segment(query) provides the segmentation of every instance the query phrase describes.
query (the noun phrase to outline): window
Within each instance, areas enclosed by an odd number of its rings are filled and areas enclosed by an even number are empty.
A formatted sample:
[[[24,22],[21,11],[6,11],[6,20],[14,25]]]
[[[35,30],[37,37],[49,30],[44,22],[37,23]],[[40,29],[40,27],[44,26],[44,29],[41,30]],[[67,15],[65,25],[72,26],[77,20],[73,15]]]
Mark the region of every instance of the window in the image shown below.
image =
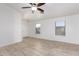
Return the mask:
[[[40,34],[40,30],[41,24],[36,24],[35,28],[35,32],[36,34]]]
[[[56,21],[55,24],[55,35],[64,35],[65,37],[65,20],[59,20],[61,21]]]

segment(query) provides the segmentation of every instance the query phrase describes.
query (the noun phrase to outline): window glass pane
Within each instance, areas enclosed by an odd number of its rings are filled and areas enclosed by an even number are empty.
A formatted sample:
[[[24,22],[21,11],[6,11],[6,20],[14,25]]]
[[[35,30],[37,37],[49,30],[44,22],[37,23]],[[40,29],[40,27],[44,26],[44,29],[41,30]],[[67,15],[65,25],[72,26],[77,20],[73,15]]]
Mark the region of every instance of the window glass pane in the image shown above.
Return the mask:
[[[58,27],[62,26],[65,26],[65,24],[63,20],[59,21],[56,21],[56,26],[60,26]]]
[[[39,28],[41,25],[42,24],[36,24],[36,28]]]
[[[41,24],[36,24],[35,31],[36,34],[40,34],[40,30]]]
[[[59,20],[61,21],[56,21],[55,24],[55,35],[65,35],[65,20]]]

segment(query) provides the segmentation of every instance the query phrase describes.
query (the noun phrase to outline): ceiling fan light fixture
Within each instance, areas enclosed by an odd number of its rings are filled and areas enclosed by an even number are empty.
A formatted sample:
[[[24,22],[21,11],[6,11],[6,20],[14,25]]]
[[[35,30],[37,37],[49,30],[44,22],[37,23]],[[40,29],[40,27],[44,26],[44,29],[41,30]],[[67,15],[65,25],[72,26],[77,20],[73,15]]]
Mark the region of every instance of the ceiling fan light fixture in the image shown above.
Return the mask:
[[[32,10],[35,11],[37,10],[37,7],[32,7]]]

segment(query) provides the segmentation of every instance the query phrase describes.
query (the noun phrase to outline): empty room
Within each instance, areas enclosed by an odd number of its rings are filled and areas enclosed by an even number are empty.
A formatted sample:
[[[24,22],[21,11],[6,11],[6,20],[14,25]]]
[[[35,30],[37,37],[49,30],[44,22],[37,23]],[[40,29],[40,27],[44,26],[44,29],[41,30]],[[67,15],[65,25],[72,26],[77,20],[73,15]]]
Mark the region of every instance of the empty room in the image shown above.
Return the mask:
[[[0,56],[79,56],[79,3],[0,3]]]

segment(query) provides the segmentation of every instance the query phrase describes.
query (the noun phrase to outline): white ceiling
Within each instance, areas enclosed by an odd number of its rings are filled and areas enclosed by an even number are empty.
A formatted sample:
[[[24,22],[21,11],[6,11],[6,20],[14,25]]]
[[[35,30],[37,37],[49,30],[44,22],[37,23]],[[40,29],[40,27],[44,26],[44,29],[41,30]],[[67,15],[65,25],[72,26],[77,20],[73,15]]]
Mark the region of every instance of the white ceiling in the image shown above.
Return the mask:
[[[50,18],[58,17],[71,15],[75,14],[79,14],[79,3],[47,3],[44,5],[39,8],[41,8],[45,11],[44,14],[39,14],[41,13],[37,12],[33,14],[32,13],[31,9],[23,9],[20,7],[29,6],[31,5],[27,3],[12,3],[8,4],[5,4],[12,7],[18,10],[19,11],[24,14],[24,19],[31,20],[45,19]]]

